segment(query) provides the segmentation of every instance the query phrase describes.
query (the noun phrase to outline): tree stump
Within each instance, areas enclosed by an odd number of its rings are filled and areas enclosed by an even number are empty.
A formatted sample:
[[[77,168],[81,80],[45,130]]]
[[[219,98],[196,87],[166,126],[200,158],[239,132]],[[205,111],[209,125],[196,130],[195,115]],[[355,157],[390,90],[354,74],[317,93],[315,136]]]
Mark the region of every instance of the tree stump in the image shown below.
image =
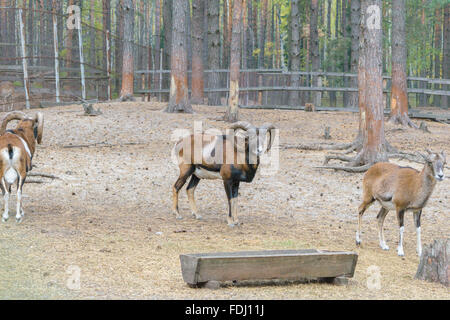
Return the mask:
[[[435,240],[432,244],[425,246],[420,260],[417,272],[415,278],[434,282],[439,282],[445,285],[445,286],[449,286],[450,280],[450,270],[449,266],[450,254],[450,238],[440,239]]]

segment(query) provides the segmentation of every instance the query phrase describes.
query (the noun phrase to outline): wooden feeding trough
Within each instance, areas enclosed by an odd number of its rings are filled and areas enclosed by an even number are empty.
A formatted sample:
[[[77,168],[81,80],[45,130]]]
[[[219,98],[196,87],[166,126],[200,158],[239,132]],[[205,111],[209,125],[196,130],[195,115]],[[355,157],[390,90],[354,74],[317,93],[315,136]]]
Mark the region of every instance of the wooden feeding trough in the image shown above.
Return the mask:
[[[310,249],[302,250],[283,250],[253,251],[218,253],[205,253],[180,255],[182,274],[184,281],[191,286],[200,286],[208,282],[243,280],[292,280],[313,279],[324,280],[337,283],[346,283],[348,278],[353,276],[358,256],[355,252],[336,252]]]

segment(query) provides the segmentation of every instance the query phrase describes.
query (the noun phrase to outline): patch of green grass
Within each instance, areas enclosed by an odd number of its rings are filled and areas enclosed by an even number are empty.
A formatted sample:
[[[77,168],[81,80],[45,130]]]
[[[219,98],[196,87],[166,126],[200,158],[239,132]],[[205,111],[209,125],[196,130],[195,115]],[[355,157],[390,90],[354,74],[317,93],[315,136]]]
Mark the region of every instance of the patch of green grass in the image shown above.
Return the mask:
[[[35,88],[43,88],[43,84],[39,82],[36,83],[36,82],[31,85]]]

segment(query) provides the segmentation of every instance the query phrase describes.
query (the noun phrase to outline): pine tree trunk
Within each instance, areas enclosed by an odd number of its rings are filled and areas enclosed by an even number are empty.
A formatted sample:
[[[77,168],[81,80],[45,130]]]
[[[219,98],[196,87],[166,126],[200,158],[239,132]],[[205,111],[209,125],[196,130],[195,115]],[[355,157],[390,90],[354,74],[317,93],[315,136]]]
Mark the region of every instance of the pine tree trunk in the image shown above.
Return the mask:
[[[450,79],[450,22],[450,4],[447,4],[444,10],[444,29],[443,40],[444,38],[443,47],[443,78]],[[442,96],[442,106],[445,108],[449,108],[450,102],[450,96]],[[450,85],[446,85],[446,90],[449,90]]]
[[[434,58],[434,78],[438,79],[441,78],[441,62],[440,58],[441,48],[442,34],[441,30],[442,20],[442,11],[439,9],[435,9],[435,21],[434,44],[435,53]],[[433,105],[440,108],[441,102],[441,97],[437,95],[433,95]],[[439,90],[441,89],[439,84],[434,84],[434,90]]]
[[[192,33],[191,28],[191,6],[189,1],[188,1],[186,9],[185,30],[185,34],[186,38],[185,43],[187,54],[187,68],[188,70],[192,70],[192,52],[191,33]]]
[[[361,14],[360,11],[360,0],[352,0],[351,3],[351,56],[350,69],[352,73],[357,73],[358,68],[359,50],[359,39],[360,29],[359,22]],[[358,92],[351,92],[349,99],[349,107],[356,107],[358,104]],[[350,80],[351,87],[357,87],[358,81],[356,77],[352,77]]]
[[[154,68],[158,70],[159,70],[160,66],[160,61],[161,57],[160,53],[161,49],[161,0],[156,0],[155,3],[155,26],[154,45],[155,43],[154,50]],[[160,74],[156,73],[155,73],[153,77],[153,86],[155,89],[159,89],[160,81]],[[151,67],[150,65],[149,68]]]
[[[397,124],[415,126],[409,118],[408,113],[408,102],[407,89],[406,66],[407,53],[406,42],[405,19],[406,14],[405,0],[397,0],[392,3],[392,75],[391,104],[390,121]]]
[[[241,50],[241,38],[242,4],[242,0],[234,0],[232,16],[232,37],[231,42],[230,65],[230,94],[229,105],[227,111],[225,115],[224,120],[230,122],[236,122],[238,118],[239,90],[240,64]]]
[[[193,111],[189,99],[188,87],[187,64],[186,29],[186,13],[188,9],[188,3],[184,0],[174,0],[173,3],[172,28],[173,26],[172,39],[171,59],[170,88],[169,102],[165,111],[170,113],[179,112],[193,113]]]
[[[300,37],[302,29],[300,17],[300,7],[299,9],[300,1],[298,0],[291,0],[291,18],[290,25],[291,29],[290,46],[290,70],[294,72],[300,71]],[[290,106],[299,106],[300,104],[298,91],[289,91],[289,98],[288,102]],[[290,87],[300,87],[300,76],[295,74],[290,76]]]
[[[0,22],[1,26],[8,26],[7,19],[7,10],[1,8],[0,13]],[[1,27],[0,30],[0,43],[7,43],[7,38],[8,32],[7,28],[3,27]],[[6,45],[1,45],[0,44],[1,52],[8,52],[8,46]],[[0,0],[0,6],[3,7],[7,7],[7,0]],[[8,64],[8,62],[5,63]]]
[[[255,29],[254,27],[256,22],[257,21],[253,20],[252,0],[248,0],[247,3],[248,17],[248,21],[247,42],[247,52],[246,50],[247,67],[250,68],[250,69],[254,67],[253,58],[253,53],[255,46]]]
[[[172,40],[173,18],[172,20],[173,6],[173,0],[164,0],[163,7],[163,14],[164,36],[163,61],[163,70],[171,70],[171,58]],[[170,87],[170,79],[163,76],[163,85],[162,83],[163,88]]]
[[[220,0],[209,0],[208,3],[208,46],[209,50],[208,55],[208,68],[211,70],[220,69],[220,43],[219,20],[219,10]],[[215,72],[210,72],[212,73],[208,73],[208,88],[220,88],[220,81],[219,74]],[[208,94],[208,105],[220,105],[220,92],[212,92]]]
[[[328,39],[331,39],[331,21],[332,1],[328,0],[328,6],[327,29]],[[337,102],[336,93],[335,91],[329,91],[330,106],[332,107],[336,107]],[[336,9],[335,23],[337,24],[338,18],[338,12]],[[332,65],[329,69],[328,71],[336,71],[334,66]],[[359,16],[358,18],[358,30],[359,28]],[[336,33],[335,38],[337,38],[337,34]],[[332,50],[331,48],[330,51]]]
[[[318,0],[311,0],[310,15],[310,50],[312,70],[314,72],[318,72],[320,68],[319,44],[318,31]],[[316,107],[321,105],[321,91],[316,91],[313,95],[313,102]],[[319,87],[318,76],[312,76],[312,87]]]
[[[123,41],[122,41],[124,34],[124,26],[123,1],[125,0],[118,0],[116,7],[116,34],[119,39],[116,39],[114,44],[115,46],[115,70],[117,74],[115,84],[117,92],[119,90],[121,82],[122,64],[123,60],[122,56],[123,50]]]
[[[123,8],[124,16],[124,34],[122,64],[122,86],[120,95],[120,99],[123,100],[133,99],[134,69],[133,48],[132,41],[133,43],[134,27],[134,11],[133,0],[124,0]]]
[[[264,68],[265,46],[266,25],[267,13],[268,0],[262,0],[261,4],[262,8],[260,14],[259,32],[258,41],[259,42],[258,46],[260,51],[259,50],[258,63],[258,68],[262,69]]]
[[[29,55],[34,56],[34,45],[33,47],[34,41],[34,27],[33,23],[34,19],[33,2],[34,1],[29,1],[28,9],[28,18],[27,25],[28,29],[27,34],[27,43],[30,45],[29,50]],[[54,2],[54,8],[53,8],[56,13],[58,13],[59,6],[58,2]],[[34,59],[30,59],[30,65],[33,65]],[[1,39],[1,34],[0,37],[0,42],[2,42]],[[0,20],[0,25],[2,25],[1,22]]]
[[[349,31],[350,19],[350,4],[343,0],[342,17],[342,32],[345,40],[350,37]],[[349,56],[351,57],[349,48],[346,41],[345,49],[343,65],[343,69],[344,73],[348,73],[350,69],[350,61]],[[350,92],[343,92],[343,103],[344,107],[348,107],[350,100]],[[349,77],[343,76],[344,87],[349,87]]]
[[[107,61],[108,61],[107,56],[107,36],[106,31],[109,31],[111,35],[111,1],[109,0],[103,0],[102,3],[103,14],[102,19],[103,29],[105,32],[103,35],[103,45],[102,64],[104,70],[108,70]],[[103,89],[102,91],[103,92],[103,96],[105,99],[108,95],[107,90],[107,85],[102,85]],[[111,47],[110,45],[110,49],[111,51]]]
[[[360,36],[363,38],[360,54],[361,59],[359,64],[358,77],[361,77],[360,99],[361,109],[365,114],[365,122],[364,126],[365,132],[363,148],[358,157],[358,161],[360,165],[371,164],[381,161],[387,161],[384,128],[383,94],[382,87],[382,31],[381,22],[382,0],[371,0],[363,3],[361,10],[362,19]]]
[[[93,65],[97,65],[96,59],[95,40],[96,36],[95,25],[95,13],[94,6],[95,2],[91,1],[90,6],[90,25],[94,27],[95,28],[90,29],[90,58],[91,62]]]
[[[203,59],[202,55],[203,51],[203,36],[204,32],[203,27],[204,27],[203,20],[205,0],[193,0],[192,5],[193,12],[192,27],[192,89],[191,102],[194,104],[203,104],[204,84]]]
[[[420,260],[417,272],[415,276],[416,279],[424,280],[434,282],[438,282],[448,287],[450,284],[450,239],[440,239],[436,240],[431,244],[424,247]]]

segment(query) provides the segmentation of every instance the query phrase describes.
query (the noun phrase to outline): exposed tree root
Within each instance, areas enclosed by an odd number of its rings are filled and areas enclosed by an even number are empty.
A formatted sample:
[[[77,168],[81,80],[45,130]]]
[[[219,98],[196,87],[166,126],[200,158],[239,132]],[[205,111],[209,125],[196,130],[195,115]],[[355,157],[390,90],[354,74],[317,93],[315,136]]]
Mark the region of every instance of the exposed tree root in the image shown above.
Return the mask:
[[[119,99],[120,102],[133,101],[135,101],[135,99],[133,95],[131,94],[126,94],[122,96]]]
[[[329,169],[340,170],[348,172],[364,172],[368,170],[373,164],[363,164],[361,153],[360,153],[354,157],[346,156],[342,154],[334,154],[326,155],[323,165],[315,168],[322,168]],[[386,155],[387,159],[392,158],[396,158],[401,160],[406,159],[410,161],[423,164],[423,158],[420,156],[412,153],[400,152],[395,148],[391,146],[386,143]],[[344,166],[328,165],[330,160],[337,160],[348,163],[348,165]]]
[[[318,166],[314,168],[332,169],[336,170],[340,170],[353,173],[359,173],[367,171],[371,166],[371,164],[365,164],[367,165],[359,166]]]
[[[320,143],[314,143],[316,144],[312,144],[286,145],[282,146],[282,149],[294,149],[307,150],[314,151],[333,150],[346,150],[354,147],[354,143],[339,144],[327,143],[324,144]]]
[[[397,125],[407,126],[415,129],[419,129],[419,127],[410,119],[408,115],[398,115],[390,117],[389,122],[394,124]]]

